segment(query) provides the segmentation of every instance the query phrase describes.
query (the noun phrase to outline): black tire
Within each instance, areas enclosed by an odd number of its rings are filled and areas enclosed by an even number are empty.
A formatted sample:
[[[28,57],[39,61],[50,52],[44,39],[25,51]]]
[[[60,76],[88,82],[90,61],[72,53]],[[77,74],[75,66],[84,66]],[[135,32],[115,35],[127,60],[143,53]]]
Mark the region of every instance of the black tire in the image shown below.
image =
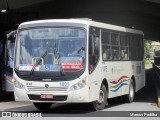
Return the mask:
[[[49,110],[52,105],[52,103],[33,103],[35,107],[39,110]]]
[[[132,103],[134,100],[135,92],[135,88],[133,80],[131,78],[129,89],[129,93],[128,94],[123,96],[122,98],[124,102],[128,103]]]
[[[92,109],[97,111],[100,110],[104,109],[107,104],[108,104],[107,99],[107,95],[108,97],[106,88],[104,84],[102,84],[99,94],[99,100],[97,101],[95,101],[91,103],[91,107]],[[102,98],[100,98],[101,95]]]

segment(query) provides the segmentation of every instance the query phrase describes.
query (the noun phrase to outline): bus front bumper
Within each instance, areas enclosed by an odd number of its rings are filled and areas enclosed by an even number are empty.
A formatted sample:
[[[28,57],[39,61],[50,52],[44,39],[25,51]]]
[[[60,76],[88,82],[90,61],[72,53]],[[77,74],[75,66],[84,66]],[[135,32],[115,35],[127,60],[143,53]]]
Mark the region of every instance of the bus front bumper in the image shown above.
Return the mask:
[[[25,90],[14,87],[14,91],[15,99],[16,101],[20,101],[35,102],[45,102],[62,103],[88,103],[89,101],[89,92],[87,88],[88,87],[85,87],[81,89],[73,91],[63,92],[53,92],[45,91],[47,92],[43,91],[29,92]],[[44,95],[53,95],[53,98],[50,99],[46,98],[41,98],[42,93]]]

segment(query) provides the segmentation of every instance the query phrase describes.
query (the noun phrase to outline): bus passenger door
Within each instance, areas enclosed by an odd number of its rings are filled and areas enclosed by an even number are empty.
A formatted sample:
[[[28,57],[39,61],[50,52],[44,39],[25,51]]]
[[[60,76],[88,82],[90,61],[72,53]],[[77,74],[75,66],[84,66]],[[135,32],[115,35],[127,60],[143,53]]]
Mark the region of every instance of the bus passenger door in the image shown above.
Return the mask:
[[[88,69],[89,67],[89,72],[90,76],[89,74],[90,90],[90,101],[94,101],[99,99],[99,92],[101,84],[101,77],[100,73],[101,74],[99,70],[100,70],[100,61],[99,63],[100,59],[100,30],[99,28],[91,27],[90,28],[89,44],[89,62]]]

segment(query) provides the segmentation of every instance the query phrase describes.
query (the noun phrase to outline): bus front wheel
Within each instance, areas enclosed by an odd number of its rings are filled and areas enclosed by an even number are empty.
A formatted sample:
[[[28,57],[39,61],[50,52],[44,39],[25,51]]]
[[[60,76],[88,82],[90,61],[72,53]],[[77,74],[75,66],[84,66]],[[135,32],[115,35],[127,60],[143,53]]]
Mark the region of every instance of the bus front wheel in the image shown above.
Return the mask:
[[[35,107],[39,110],[49,110],[52,105],[52,103],[33,103]]]
[[[100,110],[104,109],[107,103],[107,92],[106,88],[104,84],[103,83],[99,92],[99,100],[97,101],[92,102],[91,105],[92,109],[98,111],[96,110]]]

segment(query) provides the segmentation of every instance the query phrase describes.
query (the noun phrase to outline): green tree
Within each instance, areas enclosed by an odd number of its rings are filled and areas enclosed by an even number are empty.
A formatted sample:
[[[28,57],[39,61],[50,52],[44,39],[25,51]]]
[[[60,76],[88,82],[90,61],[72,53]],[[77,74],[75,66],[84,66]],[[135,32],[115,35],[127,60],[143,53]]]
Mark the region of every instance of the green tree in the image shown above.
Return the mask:
[[[151,45],[151,41],[145,41],[144,46],[144,51],[145,57],[150,54],[148,53],[151,52],[151,47],[152,49]]]

